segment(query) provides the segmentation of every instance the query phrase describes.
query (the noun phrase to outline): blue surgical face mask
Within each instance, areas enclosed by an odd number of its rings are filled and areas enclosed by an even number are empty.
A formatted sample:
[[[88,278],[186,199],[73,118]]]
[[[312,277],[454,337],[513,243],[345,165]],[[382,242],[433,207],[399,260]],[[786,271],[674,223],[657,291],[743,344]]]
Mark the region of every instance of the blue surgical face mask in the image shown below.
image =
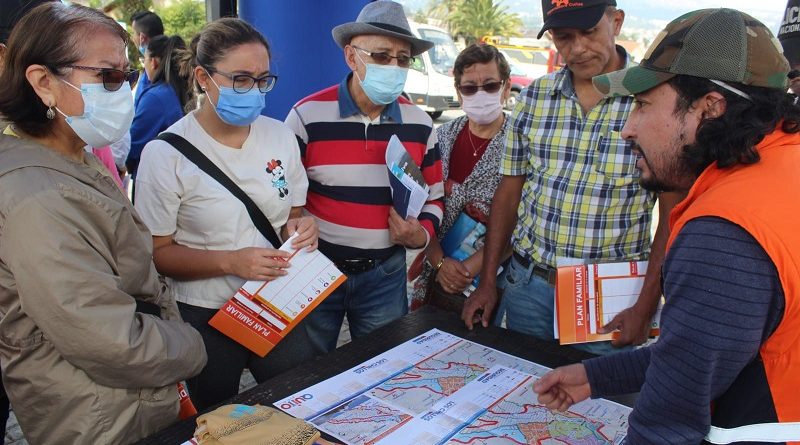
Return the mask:
[[[134,115],[133,97],[128,82],[124,82],[118,90],[113,92],[106,91],[102,83],[84,84],[78,87],[62,79],[65,84],[81,92],[84,111],[82,115],[76,116],[68,116],[56,107],[57,111],[64,116],[67,123],[79,138],[92,147],[102,147],[118,141],[129,131]]]
[[[407,77],[408,69],[399,67],[394,65],[388,65],[366,64],[356,51],[356,56],[365,64],[366,68],[365,78],[363,80],[354,72],[360,83],[363,91],[372,102],[377,105],[386,105],[392,103],[400,96],[403,91]]]
[[[142,57],[144,58],[147,46],[143,44],[139,46],[138,49]]]
[[[209,74],[209,78],[217,87],[219,91],[218,103],[214,104],[209,100],[215,107],[215,111],[222,121],[231,125],[238,126],[247,126],[253,123],[258,117],[265,106],[265,97],[266,93],[261,93],[256,85],[246,93],[237,93],[231,87],[219,86]]]

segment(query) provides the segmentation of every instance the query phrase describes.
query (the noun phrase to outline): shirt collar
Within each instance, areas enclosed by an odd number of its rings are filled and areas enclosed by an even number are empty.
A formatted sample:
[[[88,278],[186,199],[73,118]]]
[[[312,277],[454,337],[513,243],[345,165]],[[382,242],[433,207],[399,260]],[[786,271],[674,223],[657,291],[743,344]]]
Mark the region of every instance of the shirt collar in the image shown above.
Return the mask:
[[[549,92],[551,96],[555,95],[560,92],[568,97],[572,97],[575,93],[569,68],[565,64],[555,75],[555,79]],[[616,51],[625,59],[624,68],[628,68],[635,65],[635,64],[625,49],[619,45],[615,45]]]
[[[362,114],[351,95],[348,88],[348,82],[353,73],[351,72],[340,82],[338,89],[338,101],[340,114],[340,118],[344,118],[359,114]],[[385,106],[380,116],[380,123],[392,122],[402,124],[402,115],[398,99]]]

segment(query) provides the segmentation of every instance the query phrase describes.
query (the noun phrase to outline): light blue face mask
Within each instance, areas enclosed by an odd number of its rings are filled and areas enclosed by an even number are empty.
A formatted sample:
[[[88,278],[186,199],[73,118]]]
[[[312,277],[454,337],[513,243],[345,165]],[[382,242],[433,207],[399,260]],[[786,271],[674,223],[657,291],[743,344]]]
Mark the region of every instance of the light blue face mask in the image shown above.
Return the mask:
[[[354,72],[360,83],[363,91],[372,102],[377,105],[386,105],[392,103],[400,96],[403,91],[407,77],[408,69],[392,65],[366,64],[356,52],[356,56],[366,65],[366,74],[363,80]]]
[[[138,47],[138,49],[142,57],[146,56],[145,55],[146,49],[147,47],[148,46],[143,44]]]
[[[83,114],[75,116],[68,116],[62,111],[56,107],[57,111],[64,116],[66,122],[80,139],[92,147],[102,147],[118,141],[129,131],[134,115],[134,109],[132,93],[128,81],[124,82],[118,90],[113,92],[107,91],[102,83],[84,84],[78,87],[62,79],[64,83],[81,92],[83,103]]]
[[[222,121],[231,125],[238,126],[247,126],[253,123],[258,117],[265,106],[265,97],[266,93],[261,93],[256,85],[246,93],[236,93],[232,87],[218,86],[209,73],[209,77],[219,90],[218,104],[214,104],[209,100],[215,107],[216,112]]]

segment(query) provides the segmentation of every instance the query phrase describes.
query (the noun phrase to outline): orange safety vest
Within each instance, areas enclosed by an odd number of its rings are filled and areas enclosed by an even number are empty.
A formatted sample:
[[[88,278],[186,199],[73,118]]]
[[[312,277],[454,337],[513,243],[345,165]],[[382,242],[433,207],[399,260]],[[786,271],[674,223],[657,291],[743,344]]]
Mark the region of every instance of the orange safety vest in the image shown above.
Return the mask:
[[[712,441],[712,434],[731,436],[743,441],[748,435],[751,440],[784,437],[787,442],[800,444],[800,435],[779,436],[792,427],[800,428],[800,412],[800,199],[800,134],[786,134],[778,128],[755,147],[761,157],[758,163],[722,169],[713,164],[700,175],[683,202],[677,205],[670,215],[670,236],[667,246],[668,250],[684,225],[690,220],[705,216],[716,216],[737,224],[749,233],[766,252],[776,267],[785,294],[785,310],[781,321],[773,333],[760,347],[759,358],[750,364],[758,369],[744,370],[727,391],[713,403],[712,424],[725,424],[727,428],[743,426],[734,430],[726,430],[714,427],[707,439],[713,443],[729,443]],[[777,418],[770,423],[763,423],[763,407],[753,399],[765,401],[762,405],[771,403]],[[759,387],[764,389],[762,398],[755,397],[753,393]],[[719,412],[735,413],[736,420],[726,414],[721,418]],[[753,430],[759,430],[756,437],[750,436]],[[738,397],[725,396],[738,393]]]

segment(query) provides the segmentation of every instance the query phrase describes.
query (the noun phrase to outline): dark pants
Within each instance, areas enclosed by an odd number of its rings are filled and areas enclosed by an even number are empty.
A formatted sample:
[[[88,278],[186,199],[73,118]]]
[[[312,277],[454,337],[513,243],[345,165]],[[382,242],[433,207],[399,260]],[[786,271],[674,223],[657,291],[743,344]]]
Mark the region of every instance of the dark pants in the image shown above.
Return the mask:
[[[2,397],[0,395],[0,426],[2,426],[3,436],[5,436],[6,427],[10,412],[9,411],[10,407],[9,400],[3,389]]]
[[[203,411],[228,399],[238,393],[240,379],[244,369],[248,368],[258,384],[276,375],[293,368],[314,357],[314,352],[310,349],[305,328],[294,329],[275,348],[262,358],[220,332],[207,323],[218,310],[198,307],[178,302],[181,317],[201,333],[208,357],[208,362],[199,375],[187,380],[188,391],[193,402],[198,411]]]

